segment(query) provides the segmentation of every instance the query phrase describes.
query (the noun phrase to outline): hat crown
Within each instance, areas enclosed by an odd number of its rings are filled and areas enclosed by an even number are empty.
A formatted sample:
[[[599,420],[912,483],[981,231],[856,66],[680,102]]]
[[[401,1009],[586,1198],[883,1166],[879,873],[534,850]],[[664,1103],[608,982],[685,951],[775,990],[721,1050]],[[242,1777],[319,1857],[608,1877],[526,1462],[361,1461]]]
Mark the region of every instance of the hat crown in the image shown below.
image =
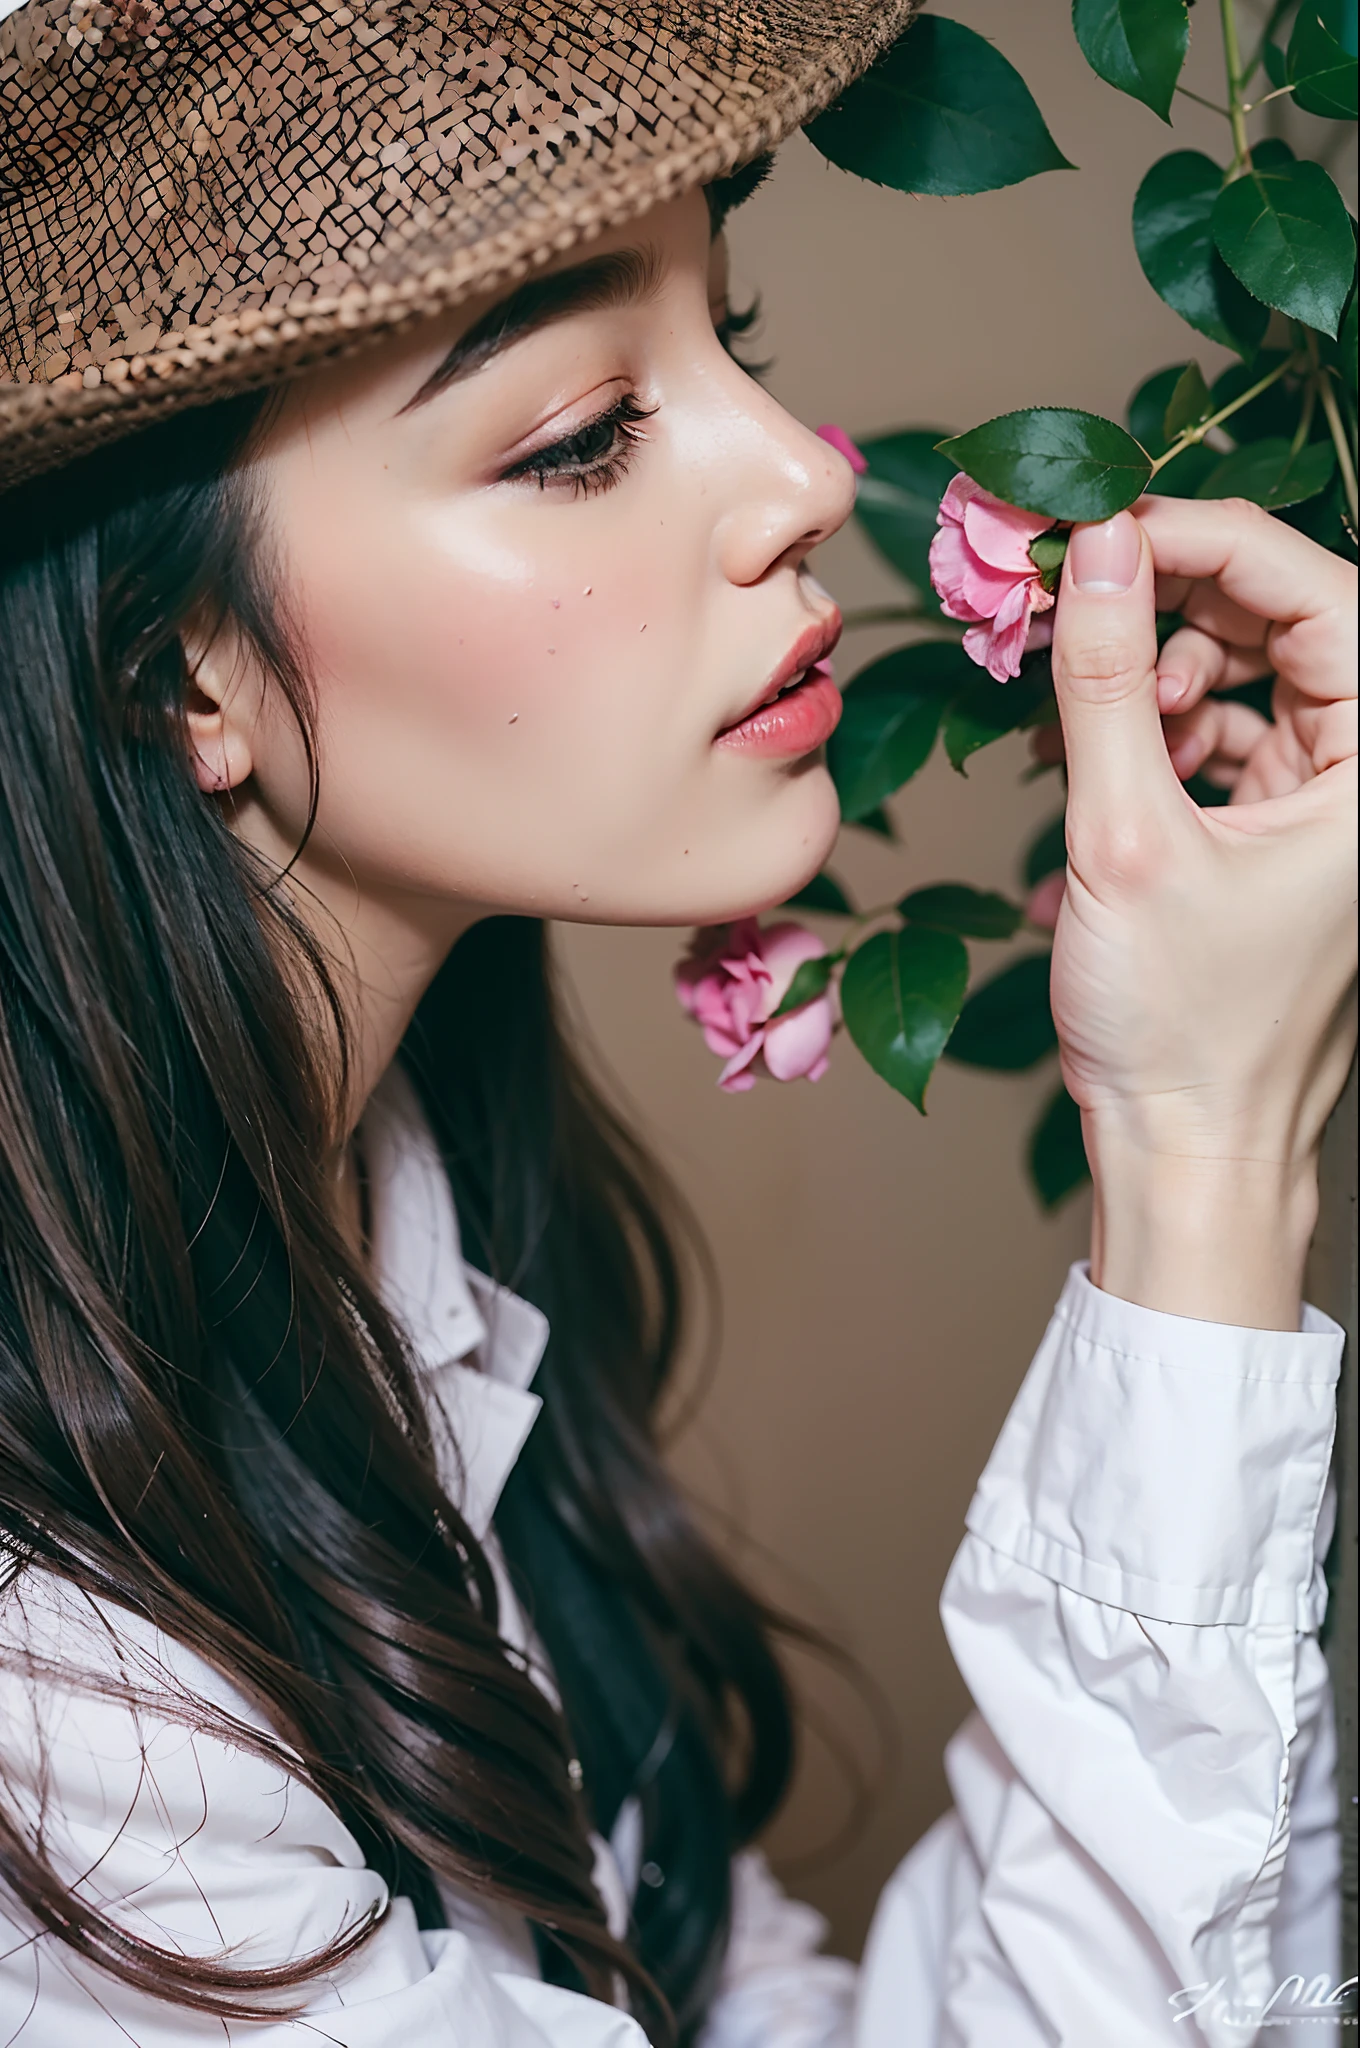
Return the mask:
[[[29,0],[0,19],[0,486],[167,409],[268,381],[335,354],[388,327],[504,285],[604,228],[760,154],[832,99],[900,28],[915,0],[508,0],[498,5],[406,0]]]

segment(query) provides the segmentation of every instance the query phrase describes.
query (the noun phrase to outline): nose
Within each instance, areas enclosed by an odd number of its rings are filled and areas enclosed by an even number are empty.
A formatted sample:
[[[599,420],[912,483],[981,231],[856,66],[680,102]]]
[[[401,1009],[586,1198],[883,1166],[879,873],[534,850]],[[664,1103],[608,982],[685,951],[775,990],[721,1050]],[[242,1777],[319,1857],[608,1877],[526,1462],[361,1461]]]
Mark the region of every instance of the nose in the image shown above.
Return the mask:
[[[855,478],[846,460],[758,388],[747,381],[748,399],[727,508],[718,523],[716,536],[722,573],[738,586],[754,584],[782,566],[797,569],[810,551],[835,533],[851,515],[855,496]]]

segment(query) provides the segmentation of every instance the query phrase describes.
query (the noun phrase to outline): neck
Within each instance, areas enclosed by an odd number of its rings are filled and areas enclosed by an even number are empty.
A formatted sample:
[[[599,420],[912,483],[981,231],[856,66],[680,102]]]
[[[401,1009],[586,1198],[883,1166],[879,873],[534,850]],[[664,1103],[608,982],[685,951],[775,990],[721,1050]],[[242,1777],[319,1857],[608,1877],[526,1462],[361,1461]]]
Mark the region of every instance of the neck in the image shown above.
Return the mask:
[[[309,927],[329,965],[345,1015],[349,1045],[347,1088],[339,1113],[334,1168],[338,1212],[348,1240],[363,1255],[360,1185],[353,1155],[353,1136],[370,1096],[394,1058],[419,1003],[460,936],[489,911],[467,900],[393,887],[376,888],[358,880],[349,869],[328,862],[314,840],[299,858],[289,860],[255,808],[237,803],[232,827],[286,875],[291,905]],[[333,1020],[322,1010],[315,1027],[334,1040]]]

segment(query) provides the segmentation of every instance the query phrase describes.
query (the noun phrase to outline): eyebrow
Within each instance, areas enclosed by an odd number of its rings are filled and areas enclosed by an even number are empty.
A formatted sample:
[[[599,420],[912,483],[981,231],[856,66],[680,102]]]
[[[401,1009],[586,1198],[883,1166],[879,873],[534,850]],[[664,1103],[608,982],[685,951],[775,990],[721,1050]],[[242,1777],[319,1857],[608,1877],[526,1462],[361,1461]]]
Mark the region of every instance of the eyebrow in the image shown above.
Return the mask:
[[[646,302],[660,286],[663,266],[658,249],[649,245],[605,254],[572,267],[525,283],[499,302],[452,345],[445,357],[401,410],[404,415],[424,405],[454,383],[473,374],[506,349],[548,325],[581,312],[618,309]]]

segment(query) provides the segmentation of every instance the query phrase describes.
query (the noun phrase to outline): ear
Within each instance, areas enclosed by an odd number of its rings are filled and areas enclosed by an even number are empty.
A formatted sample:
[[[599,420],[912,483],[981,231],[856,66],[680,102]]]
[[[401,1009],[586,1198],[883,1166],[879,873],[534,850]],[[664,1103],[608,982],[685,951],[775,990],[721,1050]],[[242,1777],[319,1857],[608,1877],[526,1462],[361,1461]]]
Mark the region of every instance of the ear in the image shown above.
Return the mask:
[[[244,783],[254,771],[253,734],[258,705],[245,662],[237,658],[236,637],[227,626],[206,642],[193,632],[185,636],[187,679],[185,707],[194,773],[200,790],[219,795]]]

